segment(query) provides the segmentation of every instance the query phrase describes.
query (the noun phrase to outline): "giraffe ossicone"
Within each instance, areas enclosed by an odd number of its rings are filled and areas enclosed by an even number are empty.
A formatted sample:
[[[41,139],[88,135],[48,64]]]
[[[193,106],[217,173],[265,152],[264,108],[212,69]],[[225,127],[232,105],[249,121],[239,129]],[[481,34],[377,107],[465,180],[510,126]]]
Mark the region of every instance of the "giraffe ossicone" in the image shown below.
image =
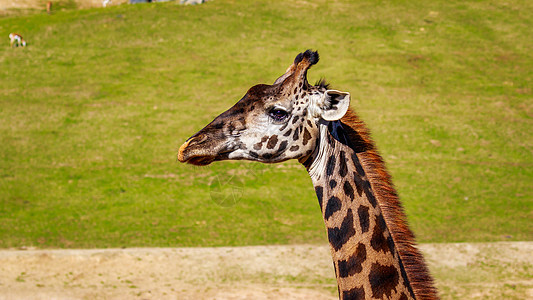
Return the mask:
[[[312,180],[325,223],[336,275],[340,299],[439,299],[421,253],[416,248],[413,234],[408,228],[403,210],[389,176],[365,125],[350,108],[350,94],[332,89],[322,80],[313,86],[307,82],[307,70],[319,60],[318,52],[308,50],[297,55],[292,65],[271,85],[262,84],[251,87],[241,100],[187,140],[179,149],[177,160],[195,165],[207,165],[215,161],[228,160],[249,160],[267,163],[275,163],[297,158],[306,168]]]

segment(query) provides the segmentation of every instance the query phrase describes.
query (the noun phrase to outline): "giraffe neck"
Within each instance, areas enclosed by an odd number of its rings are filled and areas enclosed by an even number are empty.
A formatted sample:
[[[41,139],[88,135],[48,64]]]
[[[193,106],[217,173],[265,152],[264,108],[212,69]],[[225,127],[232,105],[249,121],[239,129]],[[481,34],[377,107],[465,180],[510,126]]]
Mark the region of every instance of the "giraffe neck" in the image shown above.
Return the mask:
[[[352,141],[344,126],[340,121],[319,123],[320,138],[315,151],[304,163],[314,184],[326,227],[335,269],[340,299],[360,299],[377,298],[382,299],[384,295],[389,299],[414,299],[415,295],[394,240],[377,199],[368,175],[369,171],[361,162],[361,147]]]

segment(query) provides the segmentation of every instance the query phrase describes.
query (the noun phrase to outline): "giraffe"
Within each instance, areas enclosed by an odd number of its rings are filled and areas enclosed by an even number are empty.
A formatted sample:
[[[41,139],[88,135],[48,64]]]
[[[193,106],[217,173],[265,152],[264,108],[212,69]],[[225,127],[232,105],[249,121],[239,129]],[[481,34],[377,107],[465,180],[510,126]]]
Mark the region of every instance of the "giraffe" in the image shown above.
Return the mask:
[[[307,82],[307,70],[318,62],[319,56],[316,51],[308,50],[297,55],[292,65],[272,85],[258,84],[249,89],[243,98],[186,141],[178,150],[178,161],[200,166],[223,160],[249,160],[267,163],[277,163],[296,158],[306,168],[312,180],[325,223],[336,275],[339,299],[438,299],[438,295],[422,255],[416,248],[414,237],[407,225],[406,218],[390,178],[365,125],[350,108],[350,94],[333,89],[322,79],[313,86]]]

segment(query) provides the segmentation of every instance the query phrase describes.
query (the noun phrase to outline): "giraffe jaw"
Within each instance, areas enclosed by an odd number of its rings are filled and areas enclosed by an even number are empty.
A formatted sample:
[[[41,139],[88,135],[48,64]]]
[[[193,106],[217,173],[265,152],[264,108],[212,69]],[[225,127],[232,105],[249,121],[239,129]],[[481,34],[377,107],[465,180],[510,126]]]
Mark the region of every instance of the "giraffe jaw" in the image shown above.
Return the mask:
[[[212,163],[215,159],[214,157],[204,156],[196,156],[192,157],[186,159],[188,160],[180,160],[180,162],[191,164],[197,166],[206,166]]]

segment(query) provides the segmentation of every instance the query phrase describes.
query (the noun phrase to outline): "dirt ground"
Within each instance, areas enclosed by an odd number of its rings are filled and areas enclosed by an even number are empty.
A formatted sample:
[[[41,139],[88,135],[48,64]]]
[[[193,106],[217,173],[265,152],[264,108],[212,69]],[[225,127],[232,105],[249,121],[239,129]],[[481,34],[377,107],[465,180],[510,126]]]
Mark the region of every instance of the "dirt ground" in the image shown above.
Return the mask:
[[[61,250],[0,250],[0,299],[336,299],[337,295],[332,264],[328,246],[292,245],[287,246],[222,247],[218,248],[147,248],[125,249]],[[504,242],[498,243],[464,244],[424,244],[420,246],[426,257],[443,299],[533,299],[533,242]]]

